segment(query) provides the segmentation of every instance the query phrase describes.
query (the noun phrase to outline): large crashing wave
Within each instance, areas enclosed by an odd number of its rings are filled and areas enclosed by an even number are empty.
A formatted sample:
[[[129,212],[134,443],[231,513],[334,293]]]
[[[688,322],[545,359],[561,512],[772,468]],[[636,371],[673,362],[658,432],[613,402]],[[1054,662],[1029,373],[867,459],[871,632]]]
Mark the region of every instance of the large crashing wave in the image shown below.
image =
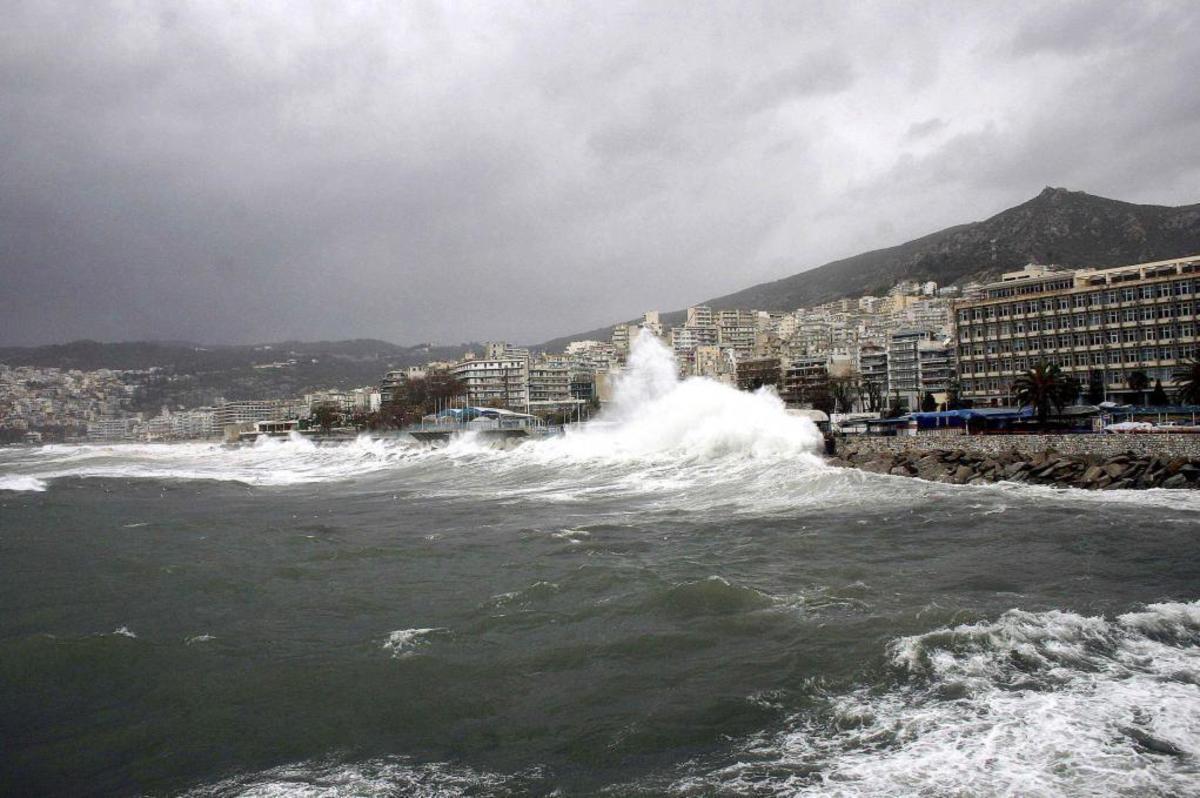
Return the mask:
[[[823,717],[797,717],[793,730],[749,742],[740,763],[675,781],[671,791],[683,795],[721,793],[856,796],[928,795],[1021,796],[1097,795],[1162,796],[1196,794],[1200,775],[1200,602],[1153,605],[1111,620],[1058,611],[1041,612],[1009,611],[996,621],[948,628],[896,641],[891,648],[892,685],[866,688],[833,698]]]
[[[70,476],[85,477],[228,480],[263,486],[281,486],[351,479],[374,473],[416,467],[430,473],[443,464],[475,466],[490,479],[496,471],[526,470],[522,476],[532,484],[559,475],[563,468],[593,469],[599,460],[626,472],[652,464],[687,467],[719,460],[736,461],[785,457],[815,466],[820,434],[809,420],[788,415],[777,395],[766,391],[749,394],[707,379],[678,380],[673,355],[652,335],[644,331],[635,342],[629,367],[615,388],[614,401],[595,422],[568,431],[563,437],[532,441],[510,450],[495,449],[477,434],[465,433],[442,449],[431,449],[407,438],[377,439],[365,435],[348,444],[319,446],[297,435],[284,440],[262,438],[252,446],[228,447],[210,443],[56,446],[8,451],[0,468],[0,490],[29,491],[44,489],[44,480]],[[462,485],[465,476],[460,469],[454,479]]]
[[[564,438],[542,442],[529,453],[549,458],[620,460],[648,458],[657,459],[707,460],[724,457],[800,457],[811,463],[818,462],[813,455],[821,444],[821,434],[810,420],[788,414],[781,399],[767,388],[750,394],[706,378],[679,379],[673,354],[653,335],[644,329],[635,340],[627,372],[618,380],[611,405],[594,423],[568,431]]]

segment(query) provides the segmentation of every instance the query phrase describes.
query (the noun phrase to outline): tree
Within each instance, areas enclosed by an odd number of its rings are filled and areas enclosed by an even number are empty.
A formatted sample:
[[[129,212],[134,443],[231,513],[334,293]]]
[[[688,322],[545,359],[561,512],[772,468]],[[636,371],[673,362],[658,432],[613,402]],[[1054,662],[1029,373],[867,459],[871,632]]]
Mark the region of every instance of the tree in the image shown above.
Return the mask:
[[[937,408],[937,403],[932,393],[927,391],[922,399],[921,408],[922,412],[934,412]]]
[[[883,386],[879,381],[873,380],[867,380],[859,383],[859,391],[860,401],[867,412],[881,412],[884,408]]]
[[[314,408],[313,413],[313,420],[323,431],[328,432],[334,425],[339,420],[340,414],[337,407],[330,403],[323,403]]]
[[[1149,404],[1153,406],[1164,406],[1169,404],[1169,400],[1160,380],[1156,380],[1154,389],[1151,392],[1149,398]]]
[[[1190,359],[1183,362],[1175,371],[1174,377],[1178,390],[1178,401],[1185,404],[1200,404],[1200,360]]]
[[[1145,392],[1150,385],[1150,381],[1148,375],[1143,371],[1140,370],[1130,373],[1127,379],[1127,386],[1137,394],[1137,404],[1143,404],[1144,396]]]
[[[1040,361],[1034,367],[1020,375],[1012,382],[1015,399],[1022,407],[1027,406],[1032,407],[1037,416],[1039,426],[1044,426],[1052,410],[1061,411],[1064,406],[1074,399],[1078,392],[1078,385],[1061,371],[1060,366]]]
[[[955,410],[964,408],[965,404],[961,398],[961,384],[956,377],[948,386],[947,391],[946,410]]]
[[[899,391],[897,388],[894,392],[891,403],[887,411],[884,415],[885,418],[890,419],[898,418],[904,414],[904,411]]]
[[[1104,376],[1102,371],[1093,370],[1089,374],[1089,380],[1087,390],[1087,400],[1090,404],[1097,405],[1103,402],[1105,398]]]
[[[400,426],[451,405],[464,396],[465,388],[460,380],[450,374],[443,372],[431,372],[424,377],[416,377],[406,380],[396,388],[392,398],[390,416],[391,420]]]
[[[845,413],[852,411],[854,399],[858,392],[856,376],[852,376],[832,378],[829,382],[829,392],[832,398],[834,411]]]

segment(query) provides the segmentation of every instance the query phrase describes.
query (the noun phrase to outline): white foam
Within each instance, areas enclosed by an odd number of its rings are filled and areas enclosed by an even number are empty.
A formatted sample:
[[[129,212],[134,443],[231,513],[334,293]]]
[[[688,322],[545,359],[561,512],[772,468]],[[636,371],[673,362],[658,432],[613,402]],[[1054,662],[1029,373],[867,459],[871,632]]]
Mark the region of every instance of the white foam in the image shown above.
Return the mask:
[[[114,630],[111,634],[115,636],[121,636],[133,639],[138,636],[126,626],[121,626]]]
[[[390,632],[382,647],[386,651],[390,652],[393,658],[403,658],[413,655],[417,647],[425,642],[424,638],[431,634],[448,631],[439,627],[432,628],[418,628],[397,630]]]
[[[47,484],[44,480],[33,476],[14,474],[0,475],[0,490],[18,492],[41,492],[46,490]]]
[[[828,718],[796,718],[795,728],[775,737],[752,740],[746,748],[757,759],[677,781],[675,791],[754,788],[755,794],[886,796],[902,794],[995,796],[1126,795],[1194,795],[1200,783],[1196,762],[1200,741],[1200,603],[1155,605],[1111,620],[1056,611],[1037,613],[1012,610],[994,622],[959,626],[895,641],[891,659],[901,676],[893,689],[882,691],[864,688],[833,700]]]
[[[511,776],[479,771],[446,763],[412,763],[398,756],[353,763],[312,761],[297,763],[196,788],[188,792],[187,796],[239,796],[243,798],[340,798],[345,795],[360,798],[381,798],[401,795],[416,798],[452,798],[469,795],[521,794],[513,783],[525,777],[521,774]],[[535,779],[538,774],[535,769],[528,776]]]

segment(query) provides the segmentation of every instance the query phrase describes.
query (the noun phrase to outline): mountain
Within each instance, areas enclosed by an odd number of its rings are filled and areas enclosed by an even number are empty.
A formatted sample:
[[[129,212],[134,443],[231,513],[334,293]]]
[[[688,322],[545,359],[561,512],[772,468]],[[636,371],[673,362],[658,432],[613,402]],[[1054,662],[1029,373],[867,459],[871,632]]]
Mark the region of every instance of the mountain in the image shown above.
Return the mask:
[[[458,359],[465,349],[478,349],[476,345],[438,346],[430,344],[402,346],[369,338],[343,341],[298,342],[292,341],[251,345],[211,346],[185,342],[100,342],[84,340],[49,346],[0,348],[0,364],[83,370],[158,370],[139,379],[134,399],[136,409],[156,410],[163,404],[188,407],[210,404],[220,395],[230,400],[291,397],[315,390],[376,385],[387,370],[443,359]]]
[[[894,247],[871,251],[701,303],[717,309],[746,308],[776,311],[789,311],[842,298],[884,293],[901,280],[935,281],[947,285],[990,279],[1031,262],[1076,267],[1108,267],[1158,260],[1200,253],[1200,204],[1175,207],[1134,204],[1050,186],[1032,199],[982,221],[954,226]],[[537,348],[556,352],[572,340],[607,337],[611,327],[551,340]],[[677,324],[683,317],[681,310],[662,316],[664,324]]]

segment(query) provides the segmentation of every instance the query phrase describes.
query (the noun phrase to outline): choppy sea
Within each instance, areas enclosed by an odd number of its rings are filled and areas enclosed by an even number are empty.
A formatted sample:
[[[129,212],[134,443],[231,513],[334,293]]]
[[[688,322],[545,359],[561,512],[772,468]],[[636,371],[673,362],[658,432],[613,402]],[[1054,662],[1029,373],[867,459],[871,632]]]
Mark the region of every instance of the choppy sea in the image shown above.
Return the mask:
[[[815,455],[820,438],[806,421],[786,416],[774,396],[742,394],[698,379],[678,384],[660,360],[644,356],[605,423],[501,452],[468,435],[440,448],[366,438],[338,447],[288,439],[232,449],[208,443],[0,448],[0,792],[9,795],[377,796],[507,795],[1182,796],[1200,794],[1200,498],[1183,491],[1096,493],[1016,485],[954,486],[832,468]]]

